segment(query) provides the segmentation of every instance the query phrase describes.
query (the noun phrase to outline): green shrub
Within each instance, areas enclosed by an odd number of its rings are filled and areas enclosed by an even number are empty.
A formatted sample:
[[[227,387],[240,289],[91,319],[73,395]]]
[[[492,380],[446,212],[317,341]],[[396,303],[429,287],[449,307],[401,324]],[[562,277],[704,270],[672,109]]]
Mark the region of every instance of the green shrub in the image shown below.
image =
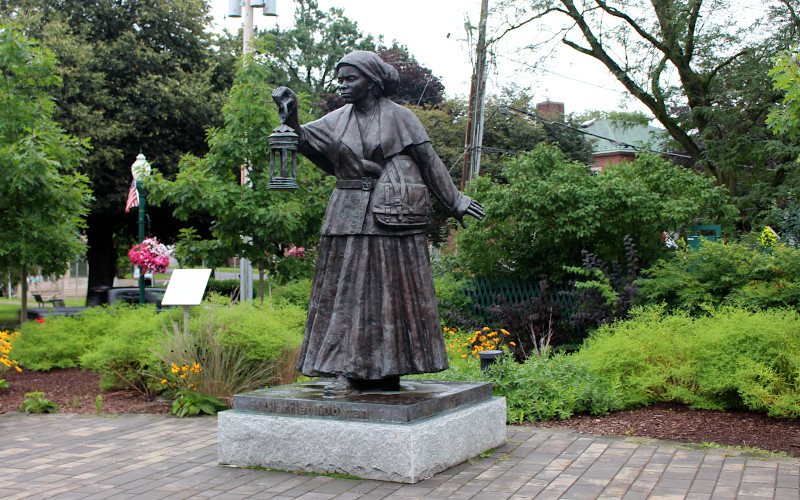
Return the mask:
[[[89,351],[80,356],[79,361],[82,368],[101,373],[100,388],[105,390],[117,388],[131,388],[145,394],[157,392],[161,389],[152,379],[144,374],[157,360],[153,352],[156,346],[156,338],[163,328],[163,324],[170,321],[170,315],[178,316],[180,311],[176,309],[160,314],[156,313],[155,306],[122,305],[109,309],[106,315],[108,322],[104,335],[97,340]]]
[[[273,301],[278,305],[291,304],[307,309],[311,293],[311,279],[303,279],[288,283],[279,287],[273,289],[272,296]]]
[[[20,336],[15,340],[12,353],[15,359],[26,368],[37,371],[45,371],[56,368],[81,367],[80,357],[95,348],[100,339],[116,330],[116,322],[121,306],[109,308],[104,307],[90,308],[76,316],[55,316],[46,318],[43,323],[33,322],[26,322],[20,326]],[[154,315],[154,309],[147,314]]]
[[[234,299],[238,297],[240,284],[240,280],[236,279],[232,279],[218,280],[211,277],[208,281],[206,288],[207,292],[212,292],[229,297],[229,298]]]
[[[194,391],[180,391],[173,403],[170,414],[180,417],[185,417],[194,416],[203,413],[209,415],[216,415],[219,411],[227,410],[227,405],[215,397],[207,395],[203,395]]]
[[[663,306],[636,310],[633,319],[602,327],[587,340],[576,357],[585,362],[606,381],[618,382],[622,392],[622,402],[625,407],[635,407],[659,401],[679,401],[695,407],[720,410],[743,408],[764,412],[771,416],[800,417],[800,316],[796,311],[775,309],[755,312],[740,308],[728,307],[709,310],[707,316],[694,318],[684,311],[666,314]]]
[[[153,366],[148,375],[169,391],[175,393],[194,391],[202,395],[209,395],[230,403],[234,394],[268,386],[292,382],[296,376],[295,366],[302,337],[306,311],[300,307],[287,304],[278,306],[266,301],[262,304],[251,305],[246,303],[223,306],[206,306],[194,308],[188,330],[174,324],[159,335],[155,355],[162,361]]]
[[[30,413],[58,413],[58,405],[52,401],[44,398],[45,393],[36,391],[35,392],[25,393],[25,398],[22,402],[19,411]]]
[[[753,308],[787,307],[800,308],[800,250],[777,245],[766,248],[759,244],[705,242],[699,249],[678,251],[669,259],[658,263],[644,272],[645,278],[638,280],[640,299],[647,305],[666,303],[669,310],[681,309],[693,314],[702,314],[707,306],[736,305]]]
[[[452,380],[472,380],[493,382],[494,395],[506,397],[508,423],[547,420],[557,418],[566,419],[578,412],[589,412],[593,414],[600,414],[622,408],[618,390],[614,384],[606,382],[592,372],[587,363],[567,354],[558,354],[548,357],[532,357],[520,364],[506,351],[503,360],[490,366],[486,373],[481,372],[479,360],[472,356],[460,360],[451,358],[451,367],[443,372],[426,375],[425,378]]]

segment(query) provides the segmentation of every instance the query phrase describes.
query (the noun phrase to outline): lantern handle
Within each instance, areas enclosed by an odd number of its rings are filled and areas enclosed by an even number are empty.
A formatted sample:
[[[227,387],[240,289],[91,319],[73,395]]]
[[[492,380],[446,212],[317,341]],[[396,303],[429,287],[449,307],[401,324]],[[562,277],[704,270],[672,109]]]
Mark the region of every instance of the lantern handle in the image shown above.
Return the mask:
[[[275,89],[272,94],[272,98],[278,107],[280,122],[290,127],[296,131],[300,128],[299,119],[297,108],[297,95],[289,87],[282,86]]]

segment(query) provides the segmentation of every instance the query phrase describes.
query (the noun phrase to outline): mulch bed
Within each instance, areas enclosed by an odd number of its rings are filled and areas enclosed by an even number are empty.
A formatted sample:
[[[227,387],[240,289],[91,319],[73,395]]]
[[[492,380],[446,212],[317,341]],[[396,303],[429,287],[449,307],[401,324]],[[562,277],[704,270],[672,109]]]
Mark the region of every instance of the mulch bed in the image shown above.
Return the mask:
[[[8,388],[0,389],[0,414],[18,410],[21,403],[25,398],[24,393],[37,391],[46,393],[43,397],[58,404],[60,413],[94,414],[96,410],[96,396],[102,396],[102,413],[111,414],[145,413],[156,414],[167,414],[171,407],[171,402],[149,397],[132,390],[121,390],[103,391],[99,389],[100,375],[75,368],[55,369],[46,372],[38,372],[27,370],[20,372],[12,369],[1,375],[9,384]]]
[[[800,420],[772,418],[759,413],[744,411],[730,411],[694,410],[682,405],[663,403],[647,407],[601,415],[577,415],[568,420],[530,423],[525,426],[568,429],[578,432],[599,435],[633,436],[700,444],[705,443],[726,446],[753,448],[800,457]],[[25,393],[35,391],[45,392],[44,397],[57,403],[60,413],[95,414],[95,402],[97,395],[101,395],[103,413],[110,414],[145,413],[166,415],[171,407],[170,402],[147,396],[132,390],[101,391],[98,385],[99,375],[77,369],[54,369],[48,372],[10,371],[1,376],[9,382],[9,388],[0,389],[0,414],[17,411]]]

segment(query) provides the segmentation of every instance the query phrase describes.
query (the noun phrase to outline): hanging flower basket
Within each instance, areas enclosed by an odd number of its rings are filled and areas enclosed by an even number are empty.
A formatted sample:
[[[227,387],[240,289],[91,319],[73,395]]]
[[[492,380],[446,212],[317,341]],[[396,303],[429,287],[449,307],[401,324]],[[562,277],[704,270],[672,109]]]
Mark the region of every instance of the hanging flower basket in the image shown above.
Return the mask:
[[[166,271],[169,265],[169,252],[167,248],[164,244],[158,242],[156,238],[147,238],[141,243],[133,246],[128,252],[130,260],[133,265],[141,267],[144,272],[162,273]]]

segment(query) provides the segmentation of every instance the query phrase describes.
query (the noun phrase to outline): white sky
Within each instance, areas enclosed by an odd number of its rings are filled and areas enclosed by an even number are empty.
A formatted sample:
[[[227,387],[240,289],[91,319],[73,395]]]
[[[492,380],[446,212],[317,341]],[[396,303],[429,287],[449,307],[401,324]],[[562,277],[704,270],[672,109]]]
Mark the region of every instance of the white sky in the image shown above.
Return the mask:
[[[390,3],[373,0],[318,0],[321,9],[326,11],[332,7],[342,8],[346,17],[357,22],[360,31],[376,36],[383,35],[385,45],[391,45],[393,39],[408,47],[419,63],[430,69],[443,82],[447,96],[467,96],[472,71],[464,24],[467,17],[477,26],[480,12],[480,0],[402,0]],[[529,88],[536,102],[548,99],[565,103],[567,113],[589,110],[620,110],[622,86],[609,76],[604,67],[590,58],[576,54],[551,69],[562,76],[545,73],[536,76],[524,70],[525,66],[511,60],[525,60],[525,52],[516,53],[513,49],[504,50],[500,50],[506,57],[497,57],[497,66],[489,73],[489,93],[496,93],[505,85],[515,83],[523,88]],[[269,29],[277,23],[284,29],[293,23],[294,3],[290,0],[277,0],[278,17],[264,17],[259,9],[255,9],[255,25],[262,29]],[[227,18],[228,0],[209,0],[217,26],[235,31],[242,25],[242,18]],[[630,110],[643,108],[628,102]]]
[[[357,22],[360,31],[376,36],[383,35],[385,45],[391,45],[393,39],[408,47],[419,63],[428,68],[443,82],[447,96],[468,95],[471,74],[470,51],[466,42],[465,21],[468,15],[473,25],[477,25],[480,11],[480,0],[400,0],[392,2],[377,0],[318,0],[320,8],[326,11],[333,6],[343,9],[345,16]],[[521,29],[497,48],[496,66],[490,70],[488,88],[490,93],[497,93],[504,86],[514,84],[528,91],[537,103],[547,99],[565,103],[566,113],[597,110],[647,111],[642,104],[625,97],[623,86],[614,79],[603,65],[590,57],[579,54],[570,49],[562,50],[560,59],[534,74],[526,70],[524,62],[532,57],[529,53],[515,49],[525,44],[526,38],[532,36],[531,28]],[[255,24],[262,29],[272,28],[277,23],[284,29],[293,23],[294,3],[290,0],[277,0],[278,17],[264,17],[259,9],[255,9]],[[217,25],[235,32],[241,26],[242,18],[227,18],[228,0],[209,0]],[[741,0],[747,4],[761,0]],[[489,0],[490,8],[497,1]]]

